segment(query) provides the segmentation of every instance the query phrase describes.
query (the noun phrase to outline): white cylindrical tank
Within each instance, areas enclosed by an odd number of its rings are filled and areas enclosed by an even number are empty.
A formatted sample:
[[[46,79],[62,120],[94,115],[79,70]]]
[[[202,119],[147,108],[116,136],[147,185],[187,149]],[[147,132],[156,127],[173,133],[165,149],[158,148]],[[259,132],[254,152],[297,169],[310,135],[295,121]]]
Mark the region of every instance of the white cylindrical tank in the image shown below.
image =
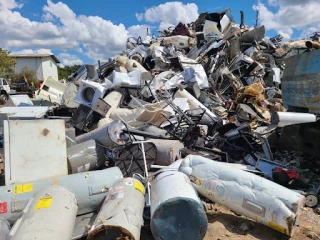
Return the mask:
[[[298,193],[259,176],[236,168],[233,168],[223,163],[218,162],[199,156],[189,155],[184,160],[178,170],[188,175],[195,188],[200,194],[209,199],[234,211],[287,235],[292,236],[294,232],[294,228],[297,220],[304,205],[305,197]]]
[[[9,233],[8,240],[28,240],[33,239],[58,240],[67,240],[71,239],[72,235],[78,208],[75,194],[63,187],[56,185],[52,185],[43,189],[36,193],[33,199],[32,198],[24,210],[23,216],[16,222]]]
[[[141,227],[143,224],[143,213],[145,202],[145,189],[141,182],[133,178],[126,178],[118,181],[112,186],[106,199],[103,204],[97,217],[89,232],[88,240],[98,240],[102,239],[107,240],[122,239],[139,240],[140,238]]]
[[[196,192],[192,186],[187,176],[184,174],[175,170],[160,170],[155,176],[154,180],[151,183],[151,229],[155,240],[183,240],[187,239],[198,240],[203,239],[207,230],[207,218],[202,204]]]
[[[271,124],[276,125],[279,127],[283,127],[289,125],[299,124],[304,123],[316,122],[316,115],[307,113],[303,113],[287,112],[273,112],[271,116]]]

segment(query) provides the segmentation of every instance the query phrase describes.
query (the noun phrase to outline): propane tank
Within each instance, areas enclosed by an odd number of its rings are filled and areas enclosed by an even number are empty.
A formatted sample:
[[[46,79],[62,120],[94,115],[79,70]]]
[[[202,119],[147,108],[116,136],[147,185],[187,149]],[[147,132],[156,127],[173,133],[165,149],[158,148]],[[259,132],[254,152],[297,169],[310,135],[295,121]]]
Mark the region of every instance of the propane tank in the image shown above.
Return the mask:
[[[89,232],[88,240],[95,240],[102,239],[106,240],[121,239],[140,240],[140,235],[141,227],[143,224],[143,213],[145,202],[144,193],[145,195],[145,189],[141,182],[133,178],[126,178],[120,180],[114,184],[110,190],[108,195],[102,206],[96,219]]]
[[[151,228],[153,235],[156,240],[183,240],[187,239],[198,240],[203,239],[206,233],[208,224],[207,217],[202,204],[190,182],[186,175],[175,170],[162,170],[162,172],[158,173],[151,184]]]
[[[67,188],[76,195],[78,203],[78,211],[77,215],[93,212],[99,209],[106,195],[108,190],[113,184],[115,182],[123,177],[119,167],[114,167],[103,170],[90,172],[79,173],[66,176],[60,176],[24,183],[22,184],[8,185],[0,187],[0,206],[7,206],[1,213],[1,217],[7,220],[11,225],[19,218],[23,215],[22,211],[36,192],[51,185],[58,185]]]
[[[75,222],[77,211],[78,209],[76,195],[65,188],[56,185],[52,185],[34,194],[36,195],[31,199],[23,212],[23,216],[16,222],[9,233],[8,240],[25,240],[34,239],[57,240],[55,239],[67,240],[71,239]]]

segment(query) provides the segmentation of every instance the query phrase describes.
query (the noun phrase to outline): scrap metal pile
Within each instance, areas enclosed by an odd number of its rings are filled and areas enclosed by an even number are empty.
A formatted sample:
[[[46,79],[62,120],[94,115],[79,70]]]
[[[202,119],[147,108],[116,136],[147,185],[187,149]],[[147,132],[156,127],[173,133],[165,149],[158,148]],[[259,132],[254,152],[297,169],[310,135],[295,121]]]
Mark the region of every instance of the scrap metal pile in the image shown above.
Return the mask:
[[[159,37],[129,38],[124,52],[96,65],[84,65],[63,83],[48,77],[37,94],[37,102],[13,96],[1,110],[4,139],[5,185],[0,188],[0,237],[8,234],[8,239],[79,239],[85,237],[89,239],[140,239],[141,226],[150,226],[154,239],[203,239],[206,233],[208,222],[199,194],[207,201],[213,201],[291,237],[310,185],[300,181],[298,175],[284,165],[275,162],[268,142],[267,137],[279,127],[299,123],[316,121],[316,116],[312,114],[288,113],[282,104],[281,77],[285,68],[284,59],[298,49],[308,49],[305,43],[298,42],[281,45],[282,37],[278,36],[270,39],[265,36],[264,26],[253,28],[245,25],[242,17],[240,24],[236,24],[229,9],[221,12],[200,14],[196,22],[186,25],[180,23],[174,28],[161,32]],[[316,195],[308,195],[307,202],[312,206],[318,204]],[[294,179],[301,188],[291,187],[286,183]],[[10,232],[7,222],[13,226]]]

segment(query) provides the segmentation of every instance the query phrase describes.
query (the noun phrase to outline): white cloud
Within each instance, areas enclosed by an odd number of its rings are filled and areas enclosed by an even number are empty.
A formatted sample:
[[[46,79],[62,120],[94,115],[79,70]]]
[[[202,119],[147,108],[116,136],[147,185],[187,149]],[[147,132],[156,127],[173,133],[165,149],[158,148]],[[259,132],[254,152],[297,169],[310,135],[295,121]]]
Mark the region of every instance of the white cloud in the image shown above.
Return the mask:
[[[182,2],[168,2],[163,4],[146,9],[145,13],[136,14],[137,19],[140,21],[143,19],[147,22],[154,23],[160,23],[160,27],[163,29],[170,25],[176,25],[180,22],[185,23],[189,23],[195,21],[199,16],[198,12],[198,8],[196,4],[192,3],[183,4]]]
[[[53,15],[51,15],[51,14],[47,12],[48,13],[46,13],[42,15],[42,19],[45,21],[53,21],[54,19]]]
[[[4,9],[8,9],[21,8],[23,7],[23,3],[19,3],[15,0],[0,0],[0,10]]]
[[[307,39],[309,40],[312,35],[313,37],[314,33],[315,32],[319,31],[319,28],[313,27],[309,27],[311,28],[308,28],[304,30],[303,31],[300,36],[301,39]]]
[[[27,52],[35,52],[35,49],[45,49],[60,50],[64,52],[71,50],[79,52],[95,60],[102,60],[119,53],[125,49],[126,41],[129,36],[136,36],[145,35],[146,29],[149,25],[159,24],[162,29],[170,25],[174,26],[180,22],[187,23],[197,20],[198,14],[198,8],[196,4],[192,3],[184,4],[180,2],[169,2],[146,9],[144,13],[136,14],[137,20],[145,20],[148,24],[136,25],[127,28],[122,24],[115,24],[110,21],[97,16],[78,15],[66,4],[60,1],[55,3],[51,0],[47,0],[47,3],[42,7],[43,12],[38,15],[43,17],[41,21],[32,21],[21,14],[18,10],[24,6],[19,0],[0,0],[0,46],[9,49],[26,49]]]
[[[51,49],[83,51],[85,55],[89,56],[95,60],[101,59],[105,59],[125,49],[125,44],[129,33],[123,24],[116,25],[109,21],[97,16],[76,15],[67,5],[61,2],[54,3],[50,0],[47,0],[47,4],[43,8],[43,19],[46,22],[32,21],[20,14],[16,9],[23,6],[14,0],[0,0],[0,30],[1,34],[0,41],[0,46],[10,49],[14,48],[31,49]]]
[[[81,65],[83,64],[82,60],[80,59],[75,55],[70,54],[66,53],[61,53],[57,56],[60,61],[62,66],[66,66]]]
[[[283,36],[285,40],[290,39],[295,30],[304,30],[312,28],[313,29],[320,29],[320,16],[316,10],[316,9],[320,9],[320,0],[308,0],[304,1],[296,0],[278,0],[276,5],[272,5],[277,1],[273,0],[268,0],[268,3],[273,6],[277,6],[276,12],[271,11],[266,5],[259,1],[258,4],[254,5],[253,8],[259,8],[260,12],[261,24],[265,26],[267,30],[274,30]]]
[[[134,25],[132,26],[127,29],[129,33],[129,35],[136,38],[140,36],[141,37],[143,38],[144,37],[147,35],[147,30],[149,27],[149,33],[152,27],[148,25]]]
[[[138,21],[142,21],[144,18],[144,14],[142,13],[138,14],[140,13],[136,13],[135,15]]]
[[[12,53],[19,54],[53,54],[50,49],[24,49],[19,51],[15,51]]]
[[[268,5],[273,6],[277,6],[278,4],[278,0],[268,0]]]

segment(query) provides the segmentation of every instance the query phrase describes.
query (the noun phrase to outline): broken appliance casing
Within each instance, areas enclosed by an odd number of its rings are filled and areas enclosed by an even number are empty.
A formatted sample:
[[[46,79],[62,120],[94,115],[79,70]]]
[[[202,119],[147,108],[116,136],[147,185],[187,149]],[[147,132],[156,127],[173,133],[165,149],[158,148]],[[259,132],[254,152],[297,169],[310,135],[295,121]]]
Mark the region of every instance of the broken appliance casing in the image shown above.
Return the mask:
[[[63,176],[68,174],[68,171],[66,157],[67,156],[66,149],[65,122],[62,120],[12,120],[8,121],[4,121],[4,147],[5,169],[5,185],[22,182],[26,182],[58,176]]]
[[[278,231],[289,236],[293,235],[295,226],[305,202],[305,197],[300,194],[268,180],[251,173],[238,169],[230,167],[223,163],[218,162],[198,156],[190,155],[185,158],[178,170],[188,175],[196,190],[203,196],[236,212],[241,214]]]
[[[198,240],[203,239],[206,233],[208,221],[202,204],[186,175],[180,172],[173,170],[160,170],[160,172],[156,173],[155,177],[151,183],[151,230],[155,239],[169,239],[182,240],[189,239]]]
[[[0,206],[6,205],[5,211],[1,212],[1,217],[6,219],[11,225],[19,218],[23,215],[23,210],[26,206],[31,198],[40,190],[54,184],[66,188],[75,194],[77,199],[78,207],[77,215],[80,215],[93,212],[100,208],[103,201],[109,189],[113,184],[115,182],[123,177],[119,168],[115,167],[103,170],[73,174],[66,176],[58,176],[36,181],[13,185],[4,186],[0,187],[0,200],[1,198]]]
[[[86,80],[82,80],[78,89],[78,91],[74,101],[80,104],[81,104],[85,105],[89,107],[93,107],[98,100],[99,98],[103,98],[106,88],[105,86],[99,83],[91,81]]]
[[[12,228],[8,236],[8,240],[18,240],[41,239],[51,240],[62,239],[71,239],[75,222],[76,215],[78,209],[76,195],[65,188],[56,185],[52,185],[39,191],[34,196],[23,211],[23,216],[19,219],[16,222]]]
[[[97,240],[102,238],[106,240],[121,239],[139,240],[140,238],[141,227],[143,224],[143,214],[145,202],[145,189],[141,182],[133,178],[124,178],[115,183],[110,190],[107,197],[104,202],[95,221],[91,227],[87,240]]]
[[[67,88],[66,85],[56,80],[50,76],[46,78],[46,79],[41,86],[36,95],[36,98],[39,99],[39,98],[53,103],[61,104],[62,102],[62,97],[66,88]]]

